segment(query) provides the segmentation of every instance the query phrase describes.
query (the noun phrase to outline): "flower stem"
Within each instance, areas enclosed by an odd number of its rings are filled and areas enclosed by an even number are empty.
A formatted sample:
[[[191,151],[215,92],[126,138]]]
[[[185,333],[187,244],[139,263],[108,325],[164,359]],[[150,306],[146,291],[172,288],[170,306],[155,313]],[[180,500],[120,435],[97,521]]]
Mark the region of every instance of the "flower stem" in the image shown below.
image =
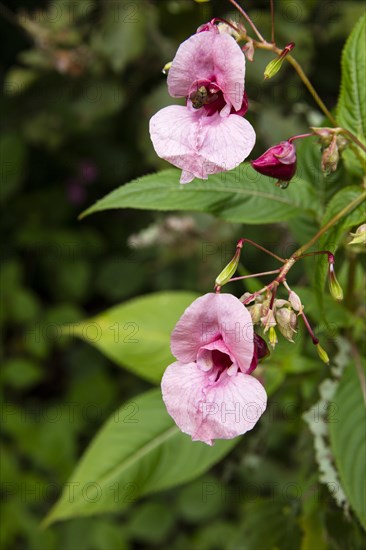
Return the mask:
[[[318,94],[307,76],[300,65],[293,56],[289,55],[286,58],[288,62],[292,65],[312,96],[315,101],[328,119],[332,124],[333,126],[337,126],[336,120],[330,112]]]
[[[266,42],[264,38],[248,15],[240,5],[234,0],[229,0],[229,1],[239,12],[244,17],[251,27],[260,41],[262,42]]]
[[[285,260],[277,255],[254,242],[249,239],[244,239],[244,238],[239,240],[237,244],[237,249],[238,247],[242,248],[244,244],[244,243],[248,243],[257,248],[270,255],[279,261],[283,263],[285,263],[286,260]]]
[[[306,316],[302,310],[300,313],[300,314],[309,333],[314,345],[316,345],[319,343],[319,339],[315,336],[310,324]]]
[[[270,0],[271,14],[271,41],[274,45],[275,43],[275,23],[274,4],[274,0]]]
[[[289,143],[293,143],[291,142],[297,139],[303,139],[308,137],[312,137],[316,134],[312,133],[307,133],[305,134],[296,135],[292,137],[291,137],[287,140]]]
[[[361,195],[352,201],[332,218],[314,235],[312,239],[302,246],[296,251],[292,254],[291,258],[294,258],[296,261],[301,256],[325,233],[343,217],[363,202],[366,198],[366,190]]]
[[[235,277],[230,279],[228,282],[232,282],[249,278],[256,277],[264,276],[278,273],[282,270],[279,269],[275,270],[258,273]]]
[[[340,133],[342,133],[348,137],[351,140],[360,148],[366,153],[366,147],[353,133],[346,129],[342,128]]]

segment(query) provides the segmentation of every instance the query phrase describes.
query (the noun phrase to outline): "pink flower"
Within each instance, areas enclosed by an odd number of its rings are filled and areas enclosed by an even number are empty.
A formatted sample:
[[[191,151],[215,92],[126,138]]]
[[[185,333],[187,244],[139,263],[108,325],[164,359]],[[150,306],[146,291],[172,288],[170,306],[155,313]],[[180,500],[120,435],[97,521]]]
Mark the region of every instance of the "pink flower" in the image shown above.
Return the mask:
[[[294,145],[288,141],[284,141],[270,148],[258,158],[251,162],[254,169],[258,172],[264,175],[275,178],[281,181],[289,181],[294,176],[296,169],[296,150]]]
[[[157,154],[174,165],[182,169],[181,183],[191,182],[195,177],[207,179],[208,175],[235,168],[239,164],[250,154],[255,142],[255,132],[249,122],[242,118],[247,109],[247,98],[244,91],[245,57],[239,46],[229,34],[219,32],[215,25],[209,24],[201,27],[198,32],[180,45],[169,71],[167,80],[169,92],[172,97],[187,97],[186,106],[172,105],[161,110],[150,119],[150,135]]]
[[[208,293],[194,301],[186,310],[176,325],[171,338],[171,350],[177,361],[167,367],[162,380],[162,393],[168,412],[182,431],[192,436],[193,441],[200,440],[212,446],[214,439],[230,439],[242,434],[253,428],[266,407],[267,398],[265,390],[259,381],[248,373],[253,369],[254,344],[253,339],[253,324],[249,313],[243,304],[233,295]]]

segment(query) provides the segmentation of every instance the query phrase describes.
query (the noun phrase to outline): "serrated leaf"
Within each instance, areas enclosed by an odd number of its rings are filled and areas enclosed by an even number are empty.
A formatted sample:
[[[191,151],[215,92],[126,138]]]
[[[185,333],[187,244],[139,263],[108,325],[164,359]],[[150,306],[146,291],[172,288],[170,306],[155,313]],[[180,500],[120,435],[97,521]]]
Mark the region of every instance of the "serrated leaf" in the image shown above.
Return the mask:
[[[288,220],[306,212],[315,219],[316,215],[316,193],[311,184],[298,178],[294,179],[286,190],[280,189],[274,185],[274,181],[255,172],[249,164],[243,164],[235,170],[210,176],[207,181],[195,180],[189,184],[183,185],[179,183],[180,171],[176,169],[171,169],[142,177],[115,190],[99,201],[83,213],[81,217],[100,211],[118,208],[132,208],[152,210],[173,211],[182,210],[207,212],[227,221],[254,224],[270,223]]]
[[[69,326],[64,329],[65,334],[73,334],[80,337],[97,348],[118,365],[125,367],[137,375],[153,383],[159,383],[166,367],[174,360],[170,352],[170,335],[177,321],[184,311],[199,295],[188,292],[162,292],[137,298],[114,307],[86,321]]]
[[[59,520],[63,520],[74,517],[94,515],[107,512],[121,511],[143,495],[173,487],[198,477],[229,452],[239,439],[218,441],[212,448],[200,442],[192,442],[188,436],[180,432],[166,411],[159,389],[154,389],[139,396],[123,406],[113,414],[102,428],[85,453],[64,490],[59,500],[44,521],[44,526]]]
[[[366,52],[365,43],[366,21],[366,14],[359,19],[347,41],[342,54],[342,71],[341,88],[339,100],[337,108],[337,121],[340,126],[349,130],[364,144],[366,143],[366,88],[365,84],[366,74]],[[357,172],[356,159],[354,153],[349,150],[345,152],[345,160],[348,167],[352,172]],[[365,162],[366,155],[359,150],[362,155]]]
[[[340,479],[348,500],[364,528],[366,529],[366,485],[365,481],[366,463],[366,442],[365,438],[366,412],[365,403],[355,365],[350,365],[344,372],[333,400],[332,416],[329,420],[331,446],[333,451]],[[361,370],[364,377],[365,369]],[[334,410],[337,414],[334,419]]]

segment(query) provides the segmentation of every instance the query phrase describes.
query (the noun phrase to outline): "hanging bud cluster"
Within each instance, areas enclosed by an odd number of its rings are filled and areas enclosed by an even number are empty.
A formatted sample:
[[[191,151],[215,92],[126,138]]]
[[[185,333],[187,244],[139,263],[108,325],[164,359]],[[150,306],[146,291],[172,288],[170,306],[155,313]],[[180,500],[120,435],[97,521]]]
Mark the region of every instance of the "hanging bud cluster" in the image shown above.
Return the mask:
[[[278,342],[278,332],[288,341],[294,343],[294,339],[297,332],[298,318],[300,317],[316,348],[319,356],[322,361],[329,364],[329,358],[326,352],[321,346],[304,312],[304,307],[300,298],[287,284],[286,277],[289,271],[295,262],[307,256],[326,255],[328,262],[328,279],[331,296],[338,301],[343,300],[343,292],[335,274],[334,263],[334,255],[328,250],[323,250],[297,255],[296,253],[286,260],[267,250],[251,240],[242,238],[238,241],[234,256],[217,277],[215,281],[215,289],[218,294],[222,287],[228,283],[254,276],[263,276],[276,273],[276,278],[262,289],[252,294],[248,292],[241,296],[240,300],[246,308],[250,315],[254,327],[256,326],[265,335],[270,346],[274,349]],[[276,270],[237,277],[233,277],[238,267],[243,247],[246,242],[259,248],[283,263],[283,267]],[[267,343],[256,333],[256,340],[253,364],[257,365],[259,359],[268,353]],[[365,237],[366,223],[358,228],[354,235],[357,243]],[[277,298],[277,290],[281,284],[288,292],[287,299]]]
[[[291,300],[278,299],[274,299],[272,304],[272,299],[270,295],[265,297],[261,295],[256,298],[254,304],[247,307],[252,319],[253,325],[259,325],[263,330],[264,334],[268,333],[269,343],[273,349],[278,342],[276,328],[289,342],[294,342],[294,336],[297,331],[297,319],[298,313],[302,308],[300,300],[296,294],[292,292]],[[247,292],[240,300],[245,301],[251,295]]]
[[[321,128],[313,127],[312,129],[315,135],[317,135],[320,139],[322,155],[321,166],[322,170],[325,175],[329,175],[337,169],[340,158],[340,155],[348,145],[348,140],[341,134],[342,130],[341,128]]]

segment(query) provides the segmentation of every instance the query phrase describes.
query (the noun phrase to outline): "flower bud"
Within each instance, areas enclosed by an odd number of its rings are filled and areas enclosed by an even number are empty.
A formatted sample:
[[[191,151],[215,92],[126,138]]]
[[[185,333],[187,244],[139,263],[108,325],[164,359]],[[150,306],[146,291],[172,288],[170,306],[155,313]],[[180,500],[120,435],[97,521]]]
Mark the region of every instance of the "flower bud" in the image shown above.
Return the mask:
[[[333,263],[329,263],[329,289],[332,297],[338,301],[342,301],[343,299],[343,291],[336,277]]]
[[[290,305],[288,301],[283,299],[275,299],[276,300],[274,302],[276,310],[277,308],[279,309],[284,307],[288,307]]]
[[[358,227],[355,233],[350,233],[350,235],[354,238],[348,243],[349,245],[366,244],[366,224],[362,224],[362,225]]]
[[[235,22],[230,20],[230,24],[225,23],[220,21],[217,26],[220,33],[223,34],[228,34],[233,37],[236,41],[240,41],[240,33],[234,28],[235,26]]]
[[[298,312],[302,311],[303,308],[300,297],[293,291],[291,290],[289,293],[289,301],[293,309]]]
[[[239,262],[242,246],[238,246],[235,253],[234,257],[232,259],[216,278],[215,284],[220,287],[226,284],[232,277],[235,273],[237,269]]]
[[[245,292],[240,298],[240,301],[244,303],[245,303],[245,305],[250,303],[256,300],[256,295],[249,292]]]
[[[323,349],[319,343],[317,344],[316,345],[317,350],[320,358],[325,364],[329,364],[330,361],[328,355],[324,349]]]
[[[278,342],[278,340],[277,335],[275,330],[274,327],[271,327],[269,331],[269,342],[273,350]]]
[[[278,57],[270,61],[267,66],[264,73],[264,78],[267,79],[271,78],[276,75],[281,68],[285,58],[290,51],[294,48],[295,44],[292,42],[287,45]]]
[[[283,141],[269,149],[258,158],[251,162],[252,167],[258,172],[264,175],[275,178],[281,181],[289,181],[294,176],[296,169],[296,150],[294,145],[288,141]]]
[[[251,315],[252,321],[253,324],[257,324],[260,321],[262,313],[262,304],[258,303],[257,303],[252,306],[247,307],[247,309]]]
[[[276,322],[273,310],[271,309],[269,309],[266,315],[261,318],[262,325],[264,326],[264,332],[267,332],[269,328],[271,328],[275,327],[277,323]]]
[[[296,331],[297,317],[295,313],[291,309],[287,308],[280,308],[276,313],[276,318],[278,325],[280,331],[285,338],[291,342],[293,342],[293,336]]]
[[[172,60],[171,62],[166,63],[162,70],[162,73],[165,75],[167,75],[172,64]]]
[[[324,149],[322,154],[321,167],[324,174],[328,175],[336,170],[338,165],[339,159],[339,152],[337,144],[337,137],[338,136],[334,135],[331,142],[329,146]]]
[[[257,366],[259,362],[270,354],[268,347],[264,339],[254,332],[254,349],[253,358],[249,369],[246,374],[250,374]]]

